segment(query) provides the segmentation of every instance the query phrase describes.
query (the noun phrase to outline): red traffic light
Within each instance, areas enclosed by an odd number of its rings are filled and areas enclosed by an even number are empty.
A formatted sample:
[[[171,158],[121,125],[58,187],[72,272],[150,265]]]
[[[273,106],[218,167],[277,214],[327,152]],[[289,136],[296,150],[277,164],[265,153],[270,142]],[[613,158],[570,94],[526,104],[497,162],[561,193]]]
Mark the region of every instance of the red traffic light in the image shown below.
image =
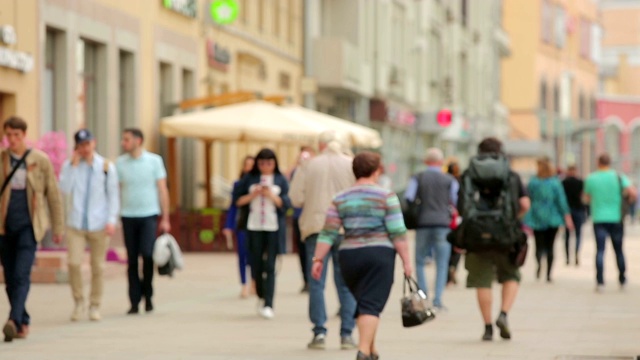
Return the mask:
[[[452,114],[450,110],[448,109],[443,109],[438,112],[437,117],[437,122],[440,126],[445,127],[447,127],[451,125],[452,119]]]

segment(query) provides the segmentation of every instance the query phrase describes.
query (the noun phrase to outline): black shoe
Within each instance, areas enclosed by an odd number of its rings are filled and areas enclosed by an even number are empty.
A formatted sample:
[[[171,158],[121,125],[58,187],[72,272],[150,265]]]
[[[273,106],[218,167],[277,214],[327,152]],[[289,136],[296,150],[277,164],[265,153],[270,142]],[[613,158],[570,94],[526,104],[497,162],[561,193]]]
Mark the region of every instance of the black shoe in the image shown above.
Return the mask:
[[[131,307],[129,311],[126,313],[129,315],[134,315],[139,314],[139,308],[137,307]]]
[[[500,334],[501,338],[506,339],[511,339],[511,334],[509,329],[506,315],[502,314],[497,318],[496,324],[500,330]]]
[[[309,291],[309,285],[307,284],[305,284],[301,290],[300,293],[308,293]]]
[[[356,360],[370,360],[373,358],[369,355],[366,355],[359,351],[358,351]]]
[[[493,328],[491,325],[487,325],[486,327],[485,325],[485,332],[482,338],[483,341],[492,341],[493,339]]]
[[[575,262],[575,266],[578,267],[579,267],[579,260],[576,256]]]
[[[540,278],[541,272],[541,268],[539,264],[536,271],[536,279],[539,280]]]
[[[154,309],[151,299],[147,299],[146,301],[145,299],[145,312],[147,312],[148,313],[153,311]]]

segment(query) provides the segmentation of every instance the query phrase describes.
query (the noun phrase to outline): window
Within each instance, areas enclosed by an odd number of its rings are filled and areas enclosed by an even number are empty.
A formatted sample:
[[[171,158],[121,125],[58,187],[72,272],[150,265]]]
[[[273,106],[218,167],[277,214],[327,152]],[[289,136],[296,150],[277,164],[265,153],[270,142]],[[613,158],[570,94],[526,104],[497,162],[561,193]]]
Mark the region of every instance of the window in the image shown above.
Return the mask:
[[[173,70],[171,64],[161,62],[159,66],[160,66],[160,80],[159,87],[160,85],[159,97],[158,101],[160,118],[166,116],[171,115],[172,111],[169,107],[173,100]]]
[[[590,49],[591,59],[594,63],[599,64],[602,58],[602,38],[603,32],[602,28],[596,24],[591,24],[590,37]]]
[[[598,119],[597,107],[597,103],[595,97],[593,96],[592,95],[589,106],[590,108],[590,120],[594,120]]]
[[[273,0],[273,17],[274,25],[273,29],[275,37],[278,38],[280,37],[280,23],[281,17],[280,0]]]
[[[560,111],[560,94],[559,87],[556,83],[556,85],[554,85],[553,94],[553,111],[555,115],[558,115]]]
[[[77,96],[76,111],[78,118],[81,127],[85,127],[93,132],[98,141],[98,152],[107,154],[109,142],[107,140],[108,131],[106,114],[107,90],[106,47],[102,44],[82,39],[78,39],[76,49],[76,58],[78,82],[77,83]]]
[[[579,120],[585,120],[587,116],[587,112],[585,99],[584,94],[580,93],[578,101],[578,114]]]
[[[134,126],[135,122],[135,87],[134,56],[131,52],[120,50],[119,53],[119,128],[121,130],[128,127]]]
[[[195,97],[195,86],[194,71],[187,69],[182,69],[182,99],[185,100],[191,99]]]
[[[541,34],[542,40],[546,43],[552,43],[553,23],[553,12],[551,6],[547,0],[542,0],[542,9],[541,14],[542,12],[541,27]]]
[[[540,109],[544,111],[548,111],[547,87],[546,82],[543,80],[540,85],[540,95],[539,93],[540,99]]]
[[[559,48],[564,48],[566,41],[566,12],[562,7],[558,6],[555,12],[555,45]]]
[[[43,98],[42,129],[43,133],[48,131],[63,130],[56,123],[56,116],[60,103],[65,97],[57,91],[56,87],[60,80],[60,67],[55,66],[57,63],[56,58],[61,46],[59,34],[55,31],[51,29],[47,29],[46,33],[45,48],[45,69],[43,83],[43,90],[44,94]],[[64,91],[67,87],[61,87]]]
[[[463,27],[467,27],[468,21],[468,0],[461,0],[461,23]]]
[[[284,90],[288,90],[290,89],[291,77],[290,75],[284,72],[280,72],[279,77],[279,81],[280,89]]]
[[[591,33],[592,29],[591,24],[587,19],[581,19],[580,24],[580,55],[584,58],[591,59]]]

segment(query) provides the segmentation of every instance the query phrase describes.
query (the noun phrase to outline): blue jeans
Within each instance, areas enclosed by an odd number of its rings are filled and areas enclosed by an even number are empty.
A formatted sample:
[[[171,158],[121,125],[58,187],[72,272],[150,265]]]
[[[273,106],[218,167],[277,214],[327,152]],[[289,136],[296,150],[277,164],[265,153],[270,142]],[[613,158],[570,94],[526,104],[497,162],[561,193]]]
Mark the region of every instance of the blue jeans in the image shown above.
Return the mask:
[[[305,245],[307,257],[307,274],[309,281],[309,316],[311,321],[314,325],[313,331],[314,335],[322,334],[326,334],[327,330],[324,326],[327,320],[324,293],[328,263],[330,256],[333,261],[334,279],[338,294],[340,305],[341,328],[340,333],[340,337],[350,336],[355,325],[356,301],[344,282],[340,269],[338,257],[338,242],[332,247],[330,253],[325,257],[322,275],[320,280],[316,280],[310,276],[313,256],[314,256],[317,242],[318,234],[314,234],[305,239]]]
[[[244,230],[238,230],[236,234],[237,240],[237,251],[239,263],[239,268],[241,283],[243,285],[247,284],[246,270],[248,266],[250,266],[248,238],[247,232]],[[253,275],[251,275],[251,276],[253,280]]]
[[[597,247],[596,263],[597,275],[597,282],[600,286],[604,284],[603,267],[605,246],[607,236],[611,237],[612,244],[616,255],[618,270],[619,268],[619,280],[620,284],[625,284],[626,280],[625,273],[626,269],[623,251],[623,234],[624,236],[623,225],[620,223],[594,223],[594,230]]]
[[[30,280],[31,271],[35,258],[35,254],[37,246],[32,227],[24,227],[20,230],[7,232],[5,236],[0,236],[0,258],[4,271],[6,290],[11,309],[9,315],[9,319],[14,321],[20,332],[22,325],[29,325],[30,321],[30,317],[26,309],[26,302],[30,288],[31,281]]]
[[[420,228],[416,230],[415,254],[416,272],[418,284],[422,290],[428,293],[427,283],[424,270],[426,257],[430,254],[430,249],[435,249],[436,275],[435,297],[433,301],[434,306],[442,306],[442,294],[446,285],[448,273],[448,267],[452,249],[451,245],[446,238],[451,229],[447,226],[436,226],[432,227]]]
[[[586,220],[586,213],[585,209],[571,209],[571,217],[574,224],[575,230],[576,245],[575,248],[576,261],[577,263],[579,251],[581,243],[581,230],[582,226]],[[565,245],[566,259],[568,264],[570,258],[570,230],[565,229]]]

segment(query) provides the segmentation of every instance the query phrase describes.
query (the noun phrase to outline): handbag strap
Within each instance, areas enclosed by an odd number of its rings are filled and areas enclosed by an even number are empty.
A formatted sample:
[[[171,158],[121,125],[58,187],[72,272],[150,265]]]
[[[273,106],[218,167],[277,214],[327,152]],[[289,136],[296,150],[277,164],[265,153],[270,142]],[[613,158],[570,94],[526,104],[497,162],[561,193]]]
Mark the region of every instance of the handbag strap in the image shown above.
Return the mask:
[[[32,149],[27,149],[23,156],[20,158],[9,174],[5,179],[0,190],[0,197],[3,194],[12,178],[15,174],[18,169],[22,166],[31,150]]]

